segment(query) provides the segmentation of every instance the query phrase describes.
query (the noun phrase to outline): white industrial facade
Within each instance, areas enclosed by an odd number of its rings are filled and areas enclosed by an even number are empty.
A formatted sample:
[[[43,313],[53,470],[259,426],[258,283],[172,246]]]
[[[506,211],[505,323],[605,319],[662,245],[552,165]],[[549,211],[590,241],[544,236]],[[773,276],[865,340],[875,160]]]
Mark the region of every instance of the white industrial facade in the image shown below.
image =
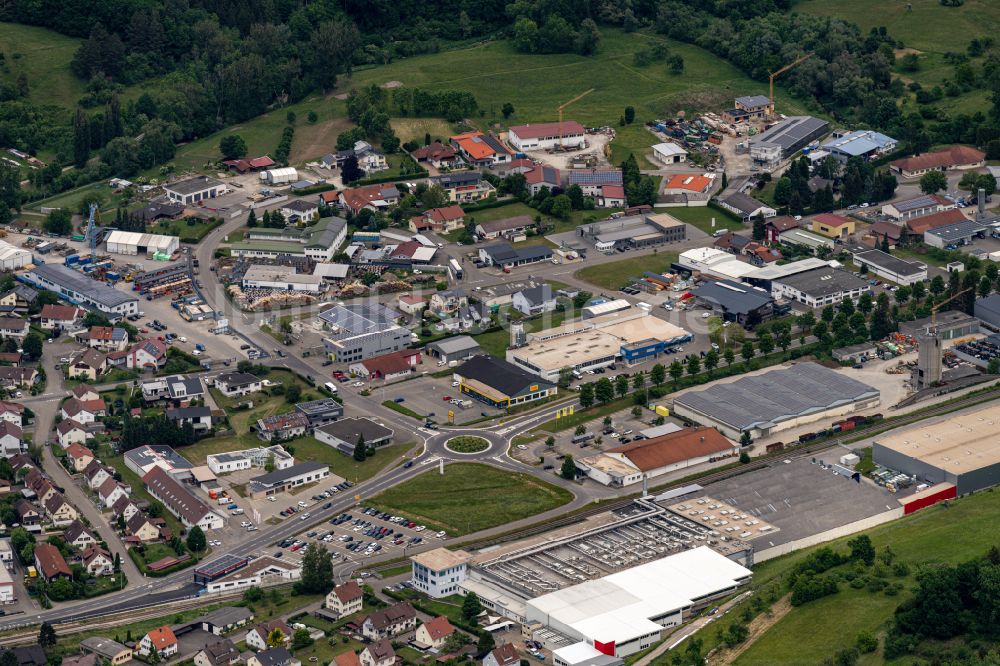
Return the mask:
[[[242,280],[243,288],[260,288],[317,293],[323,288],[323,277],[311,274],[297,274],[295,267],[283,266],[271,266],[255,264],[247,270]]]
[[[527,622],[537,622],[569,637],[586,642],[603,654],[624,657],[650,647],[660,639],[663,628],[679,625],[700,608],[750,582],[752,575],[750,570],[705,546],[701,546],[642,565],[541,596],[526,602]]]
[[[179,237],[115,230],[107,237],[107,252],[122,255],[156,254],[171,255],[179,249]]]
[[[533,124],[511,127],[508,132],[508,140],[511,146],[518,150],[550,150],[558,146],[565,148],[579,148],[584,146],[586,142],[584,128],[579,122],[567,120],[568,121]]]

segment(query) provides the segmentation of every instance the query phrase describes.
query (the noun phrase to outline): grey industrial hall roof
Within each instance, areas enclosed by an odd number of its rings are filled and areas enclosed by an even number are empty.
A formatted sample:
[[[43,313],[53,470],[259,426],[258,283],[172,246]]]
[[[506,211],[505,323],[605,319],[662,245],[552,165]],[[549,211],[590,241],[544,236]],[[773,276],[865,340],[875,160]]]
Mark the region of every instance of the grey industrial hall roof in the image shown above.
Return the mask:
[[[369,418],[357,417],[343,419],[316,428],[331,436],[353,445],[357,443],[359,436],[363,436],[367,444],[394,435],[393,430],[382,425]]]
[[[718,305],[728,312],[738,314],[745,314],[763,307],[773,300],[769,293],[742,283],[725,280],[715,282],[708,282],[690,292],[697,298],[705,300]]]
[[[395,311],[376,302],[375,304],[358,304],[338,305],[319,314],[320,319],[332,326],[341,329],[341,333],[336,337],[348,337],[387,329],[395,326],[395,321],[400,315]]]
[[[453,354],[462,351],[480,349],[479,344],[470,336],[455,336],[427,344],[427,348],[432,348],[443,354]]]
[[[206,176],[196,176],[194,177],[172,183],[164,186],[164,189],[184,195],[200,192],[223,184],[222,182]]]
[[[551,387],[551,383],[540,381],[539,377],[529,373],[506,361],[487,355],[480,355],[470,359],[456,369],[455,373],[462,377],[475,380],[508,396],[515,396],[525,391],[527,387],[536,385],[540,386]]]
[[[568,177],[568,181],[570,185],[574,184],[583,185],[621,185],[623,181],[623,176],[621,171],[612,169],[598,170],[570,170]]]
[[[880,250],[874,249],[855,253],[855,256],[885,270],[901,275],[907,275],[921,272],[926,269],[918,263],[904,260]]]
[[[805,140],[817,132],[824,130],[828,127],[827,121],[809,116],[794,116],[788,118],[765,131],[755,136],[750,139],[751,144],[775,144],[786,150]]]
[[[108,307],[113,307],[138,300],[137,297],[108,286],[77,271],[60,264],[41,264],[29,273],[29,278],[34,275],[58,285],[65,290],[73,291]]]
[[[986,230],[986,226],[976,221],[970,220],[952,225],[948,225],[928,230],[924,233],[941,237],[944,242],[952,242],[973,236]]]
[[[818,268],[812,270],[780,278],[774,281],[788,286],[816,298],[865,287],[868,283],[863,279],[845,270],[828,268]]]
[[[757,427],[771,427],[779,423],[879,395],[878,389],[815,363],[807,362],[753,376],[743,377],[733,382],[718,384],[703,390],[689,392],[675,398],[674,406],[680,405],[739,431]]]
[[[762,95],[750,95],[748,96],[741,96],[736,98],[736,102],[740,103],[744,105],[753,107],[758,106],[765,106],[770,104],[770,100],[768,96]]]
[[[287,468],[274,471],[251,479],[254,483],[266,486],[274,485],[307,473],[329,468],[327,464],[314,461],[308,461],[306,462],[298,463]]]

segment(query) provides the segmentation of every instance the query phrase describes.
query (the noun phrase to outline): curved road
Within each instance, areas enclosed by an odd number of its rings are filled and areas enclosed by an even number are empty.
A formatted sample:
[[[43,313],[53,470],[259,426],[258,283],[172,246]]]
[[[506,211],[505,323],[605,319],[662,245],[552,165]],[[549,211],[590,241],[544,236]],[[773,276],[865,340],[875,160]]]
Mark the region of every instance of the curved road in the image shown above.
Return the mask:
[[[545,513],[468,536],[486,536],[558,516],[583,506],[608,493],[595,488],[574,484],[513,459],[508,454],[512,438],[552,418],[556,409],[576,404],[576,395],[547,404],[536,413],[517,416],[492,426],[424,428],[409,418],[386,408],[373,396],[352,395],[348,406],[354,411],[374,416],[400,433],[410,433],[424,445],[410,466],[390,469],[354,487],[351,492],[335,496],[329,509],[313,508],[308,521],[293,519],[248,535],[243,541],[227,546],[229,551],[248,554],[262,552],[283,539],[297,535],[310,526],[324,522],[357,505],[354,495],[367,498],[410,479],[440,462],[477,461],[510,471],[527,473],[564,487],[573,493],[574,499],[569,503]],[[156,579],[143,578],[129,558],[122,553],[122,559],[130,580],[127,588],[94,599],[63,603],[56,608],[9,618],[0,624],[2,630],[48,621],[63,622],[88,618],[190,597],[197,592],[190,568]],[[60,397],[66,393],[60,382],[57,388],[23,402],[36,404],[36,441],[48,441]],[[230,313],[230,327],[234,333],[262,351],[274,345],[274,339],[260,330],[257,322],[242,313]],[[214,251],[222,237],[244,224],[243,216],[228,221],[208,234],[192,253],[205,266],[211,265]],[[265,361],[268,365],[286,368],[304,376],[319,378],[325,375],[320,358],[307,360],[291,354],[283,358],[271,357]],[[491,443],[488,450],[472,454],[461,454],[446,450],[445,441],[459,434],[480,436]],[[206,287],[199,291],[210,307],[228,312],[232,309],[214,272],[206,271]],[[97,515],[91,517],[87,507],[95,508],[77,487],[82,498],[73,498],[95,526],[103,526],[104,520]],[[334,566],[339,578],[347,575],[360,563],[345,561]],[[46,469],[57,477],[60,468],[46,448]],[[113,534],[107,541],[116,552],[122,549],[119,540]],[[437,546],[432,542],[410,550],[416,552]],[[48,376],[53,377],[55,359],[49,359]],[[63,484],[69,491],[76,486],[66,476]],[[103,535],[109,528],[99,529]]]

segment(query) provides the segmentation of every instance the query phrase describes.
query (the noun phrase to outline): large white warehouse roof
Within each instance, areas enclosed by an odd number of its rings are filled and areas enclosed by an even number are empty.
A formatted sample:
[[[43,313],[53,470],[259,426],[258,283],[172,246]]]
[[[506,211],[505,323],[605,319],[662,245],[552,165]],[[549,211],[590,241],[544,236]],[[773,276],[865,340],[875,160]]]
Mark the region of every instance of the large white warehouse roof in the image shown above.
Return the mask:
[[[619,572],[597,580],[589,581],[539,597],[528,602],[527,617],[551,626],[568,627],[578,634],[577,638],[608,644],[622,644],[643,635],[661,631],[663,627],[650,619],[668,616],[691,606],[701,600],[735,588],[750,578],[751,571],[706,546],[702,546]]]
[[[172,236],[115,230],[108,236],[107,241],[109,252],[115,252],[114,246],[123,246],[146,247],[148,251],[156,251],[171,252],[177,247],[178,241],[177,236]]]

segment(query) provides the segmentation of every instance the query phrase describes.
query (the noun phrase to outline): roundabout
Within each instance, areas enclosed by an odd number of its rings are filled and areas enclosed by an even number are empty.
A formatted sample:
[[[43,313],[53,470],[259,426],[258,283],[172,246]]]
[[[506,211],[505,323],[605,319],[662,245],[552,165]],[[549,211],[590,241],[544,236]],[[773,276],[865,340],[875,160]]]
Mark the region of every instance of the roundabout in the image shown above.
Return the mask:
[[[464,455],[473,455],[482,453],[488,451],[492,445],[490,441],[482,437],[467,435],[460,435],[449,439],[444,443],[444,447],[448,452]]]

